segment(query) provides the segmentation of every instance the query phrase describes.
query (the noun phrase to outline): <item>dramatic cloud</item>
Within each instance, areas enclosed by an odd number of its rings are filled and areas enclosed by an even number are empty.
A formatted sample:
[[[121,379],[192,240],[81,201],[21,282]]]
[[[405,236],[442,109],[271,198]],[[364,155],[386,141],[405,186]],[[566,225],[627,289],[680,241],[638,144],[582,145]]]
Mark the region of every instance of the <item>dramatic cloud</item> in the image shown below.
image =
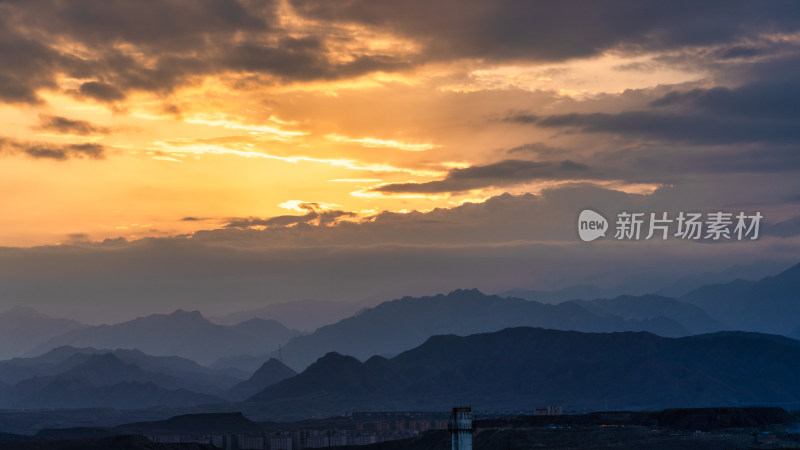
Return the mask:
[[[101,144],[94,143],[68,144],[32,143],[22,142],[12,139],[0,137],[0,153],[17,154],[25,154],[34,158],[61,160],[76,158],[103,159],[105,155],[105,147]]]
[[[117,88],[109,84],[94,81],[82,83],[78,91],[79,95],[97,100],[103,102],[111,102],[121,100],[125,98],[125,94]]]
[[[307,81],[320,79],[329,80],[352,77],[376,71],[393,71],[411,67],[408,63],[386,56],[359,56],[350,61],[339,63],[331,63],[326,56],[326,51],[321,41],[315,38],[296,39],[288,37],[282,39],[277,46],[268,46],[252,43],[237,45],[225,50],[225,55],[221,57],[220,64],[229,70],[260,72],[273,75],[285,81]]]
[[[507,122],[526,124],[535,124],[541,127],[552,128],[576,128],[585,133],[610,133],[639,138],[649,138],[667,141],[703,144],[723,144],[761,142],[772,142],[779,143],[796,142],[800,137],[800,129],[794,120],[779,120],[767,121],[738,118],[724,118],[696,114],[686,115],[644,111],[630,111],[617,114],[596,113],[590,114],[568,114],[539,117],[528,115],[515,115],[505,118]]]
[[[10,103],[18,103],[37,104],[43,102],[37,92],[40,88],[51,88],[56,87],[54,76],[59,66],[66,63],[65,57],[45,44],[12,32],[11,16],[3,14],[9,10],[9,5],[0,5],[0,63],[0,100]]]
[[[96,125],[84,120],[77,120],[59,116],[47,115],[39,115],[40,122],[37,129],[64,134],[84,135],[107,134],[111,132],[111,128]]]
[[[244,248],[273,247],[290,248],[312,246],[351,246],[355,247],[381,245],[409,246],[440,245],[492,245],[519,241],[554,242],[576,242],[574,223],[580,210],[589,207],[613,216],[622,211],[656,212],[663,211],[709,211],[723,209],[745,208],[748,212],[760,207],[767,216],[769,224],[777,222],[767,205],[753,204],[755,200],[768,196],[769,186],[757,191],[744,186],[737,190],[697,192],[694,186],[660,188],[648,195],[627,193],[586,184],[574,184],[569,186],[546,190],[540,195],[527,194],[515,195],[505,194],[491,198],[483,203],[468,203],[450,208],[437,208],[427,212],[412,211],[408,213],[382,212],[355,220],[340,221],[333,226],[312,226],[302,222],[311,222],[311,214],[300,216],[279,216],[263,219],[242,219],[223,229],[197,231],[192,237],[192,241],[240,246]],[[738,206],[729,205],[731,198],[736,198]]]
[[[56,88],[58,74],[83,80],[74,93],[103,102],[123,101],[132,90],[165,94],[202,76],[227,73],[248,73],[262,75],[258,83],[345,79],[369,73],[404,71],[427,63],[466,58],[485,60],[557,61],[597,55],[607,50],[648,51],[727,44],[721,60],[756,55],[758,47],[741,44],[732,47],[729,42],[757,38],[766,33],[789,33],[797,31],[798,14],[790,3],[778,1],[756,4],[746,1],[667,4],[655,1],[598,3],[589,1],[535,3],[466,1],[350,2],[321,2],[317,0],[282,2],[155,0],[140,2],[89,0],[66,2],[54,0],[33,0],[25,2],[6,2],[1,6],[3,31],[0,35],[0,56],[5,63],[0,70],[0,97],[8,102],[38,103],[40,88]],[[358,47],[343,51],[360,37],[351,26],[397,34],[420,46],[401,55],[387,50]],[[289,24],[308,19],[314,22],[302,29],[292,29]],[[70,50],[50,44],[57,41],[69,43],[81,51]]]
[[[623,0],[599,3],[589,0],[562,2],[522,2],[506,0],[487,3],[479,0],[458,1],[448,0],[414,0],[401,2],[361,0],[342,2],[329,2],[322,0],[293,0],[293,4],[301,13],[318,19],[354,22],[387,28],[425,43],[428,52],[440,58],[532,59],[549,61],[591,56],[616,47],[657,50],[706,45],[732,41],[761,33],[796,32],[800,13],[789,0],[754,3],[745,0],[696,2],[684,1],[666,3],[652,0],[633,2]]]
[[[65,315],[98,320],[120,319],[182,307],[198,308],[209,313],[228,312],[270,302],[307,298],[350,300],[395,298],[404,295],[430,294],[475,286],[490,293],[517,287],[557,288],[584,282],[639,292],[670,285],[681,276],[725,269],[735,262],[749,263],[759,258],[791,264],[800,258],[791,238],[771,238],[713,246],[679,240],[624,243],[610,240],[587,243],[578,242],[575,230],[578,211],[589,206],[612,217],[619,210],[653,211],[700,207],[705,201],[685,203],[683,193],[667,189],[647,197],[588,187],[576,187],[547,192],[542,195],[500,196],[483,203],[409,214],[384,213],[364,222],[341,222],[332,226],[274,226],[262,230],[229,228],[196,233],[192,236],[131,241],[81,242],[83,235],[66,245],[26,249],[0,248],[0,297]],[[97,307],[97,302],[114,305],[114,309]]]
[[[334,210],[319,211],[310,204],[303,204],[310,211],[306,214],[301,216],[293,215],[287,215],[277,216],[265,219],[255,218],[242,218],[232,219],[224,226],[227,228],[236,228],[245,229],[255,227],[285,227],[300,224],[308,224],[315,221],[318,227],[327,226],[334,223],[339,219],[347,217],[357,217],[355,213],[346,211]]]
[[[1,5],[0,58],[4,63],[0,70],[0,98],[6,102],[41,103],[38,91],[43,88],[57,88],[57,76],[62,75],[84,80],[77,88],[66,90],[78,96],[108,103],[125,100],[131,91],[144,91],[163,94],[195,81],[198,76],[243,72],[264,75],[259,83],[329,80],[357,76],[376,71],[394,71],[411,67],[410,62],[384,53],[347,55],[346,60],[335,61],[325,40],[328,30],[324,25],[311,36],[299,37],[279,25],[277,2],[154,0],[139,2],[89,0],[74,2],[50,0],[33,0],[29,2],[7,2]],[[78,53],[52,45],[56,41],[63,41],[81,49]]]
[[[28,26],[46,29],[55,35],[75,39],[87,45],[124,43],[162,48],[166,51],[190,49],[208,35],[227,34],[236,32],[268,29],[274,14],[275,1],[256,2],[232,0],[147,0],[137,2],[130,2],[123,0],[85,0],[66,2],[51,0],[31,0],[23,2],[10,2],[8,10],[18,22],[23,21]]]
[[[682,88],[676,85],[666,91],[650,90],[630,95],[638,100],[624,109],[611,102],[595,102],[602,106],[593,111],[546,114],[515,111],[505,116],[503,122],[541,130],[555,131],[557,137],[572,138],[591,137],[588,145],[599,144],[603,146],[581,155],[562,148],[558,153],[543,144],[527,144],[508,151],[514,154],[531,154],[537,156],[565,153],[591,167],[613,168],[614,178],[631,182],[684,183],[692,177],[729,174],[729,182],[735,183],[736,174],[790,173],[800,171],[800,154],[796,150],[796,144],[800,138],[800,129],[797,125],[798,113],[794,105],[800,102],[800,83],[787,74],[800,67],[800,59],[794,52],[781,58],[774,58],[739,68],[739,84],[728,86]],[[610,106],[615,112],[602,112]]]
[[[523,125],[532,125],[547,129],[570,129],[585,133],[601,133],[614,134],[629,138],[698,145],[738,145],[751,143],[790,144],[800,140],[800,128],[796,125],[800,114],[795,106],[800,102],[800,82],[786,75],[787,71],[796,69],[800,63],[800,58],[794,57],[749,66],[744,76],[748,81],[736,87],[697,88],[684,91],[673,90],[648,103],[648,108],[611,113],[602,112],[543,115],[515,112],[504,118],[505,122]]]
[[[568,160],[557,162],[537,162],[521,160],[505,160],[493,164],[452,169],[444,180],[421,183],[396,183],[381,185],[371,190],[375,192],[394,193],[430,193],[459,192],[488,187],[497,187],[506,186],[543,179],[554,180],[603,179],[602,175],[583,164]]]
[[[355,299],[432,293],[471,287],[500,291],[516,287],[559,287],[578,282],[644,286],[710,267],[717,269],[758,259],[786,261],[798,258],[797,194],[800,190],[800,80],[800,9],[794,1],[613,1],[351,0],[335,2],[315,0],[0,0],[0,98],[3,207],[6,212],[0,242],[14,247],[0,249],[0,299],[100,313],[97,304],[112,304],[123,315],[153,312],[153,308],[235,308],[261,302],[305,298]],[[746,244],[577,242],[574,225],[578,211],[589,206],[610,215],[623,211],[733,210],[765,213],[764,240]]]
[[[709,114],[757,119],[797,120],[800,116],[800,112],[796,106],[800,100],[800,84],[796,80],[789,82],[758,82],[742,86],[734,89],[721,87],[706,89],[696,89],[686,92],[674,91],[651,103],[656,107],[670,107],[704,112]]]
[[[566,152],[564,148],[553,147],[541,142],[537,142],[533,143],[529,143],[514,147],[507,150],[507,154],[530,154],[542,156],[551,156]]]

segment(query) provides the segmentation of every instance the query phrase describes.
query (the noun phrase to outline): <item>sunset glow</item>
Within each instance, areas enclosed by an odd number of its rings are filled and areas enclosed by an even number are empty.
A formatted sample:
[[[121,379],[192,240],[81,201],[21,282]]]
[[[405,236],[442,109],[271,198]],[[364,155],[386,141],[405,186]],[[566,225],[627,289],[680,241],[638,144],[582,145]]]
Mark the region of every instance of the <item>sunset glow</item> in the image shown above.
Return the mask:
[[[800,57],[800,33],[791,15],[781,6],[694,4],[673,10],[659,3],[601,5],[585,1],[548,3],[413,1],[405,2],[327,2],[316,0],[166,0],[153,2],[32,0],[0,3],[0,209],[0,261],[8,270],[7,302],[48,301],[49,294],[34,287],[40,252],[63,252],[64,266],[94,281],[93,266],[81,258],[120,258],[112,279],[183,267],[187,258],[232,274],[205,280],[245,280],[257,287],[233,298],[242,304],[300,298],[353,298],[446,291],[467,284],[490,290],[521,286],[620,282],[604,278],[600,266],[588,266],[575,281],[570,264],[550,264],[555,255],[598,256],[579,244],[569,224],[583,208],[711,211],[732,208],[765,214],[765,239],[746,247],[644,244],[667,253],[643,265],[646,252],[613,247],[614,259],[649,273],[690,272],[685,258],[709,258],[700,268],[722,270],[735,259],[774,258],[773,244],[782,249],[780,258],[793,259],[798,185],[796,64]],[[172,249],[156,264],[155,250],[138,259],[129,254],[151,246]],[[426,267],[433,264],[454,264],[450,278]],[[153,297],[124,283],[120,290],[138,299]],[[52,284],[81,298],[78,281],[68,286]],[[178,292],[191,283],[165,276]],[[218,251],[247,252],[230,256],[231,266]],[[413,278],[416,291],[399,289]],[[207,304],[225,309],[214,297]],[[309,270],[312,261],[327,269]]]
[[[490,163],[499,157],[498,150],[514,148],[535,139],[553,139],[492,120],[514,110],[559,112],[587,106],[626,89],[648,89],[660,85],[712,80],[712,73],[702,68],[684,69],[656,62],[658,54],[629,56],[617,50],[584,58],[519,65],[475,59],[457,59],[444,63],[414,63],[425,56],[425,43],[365,26],[300,18],[290,3],[282,1],[275,11],[280,32],[250,31],[229,35],[231,44],[274,45],[282,40],[317,40],[324,64],[346,66],[361,58],[396,59],[398,67],[357,71],[325,81],[314,76],[285,78],[257,70],[243,70],[232,67],[181,68],[180,61],[169,63],[184,74],[163,87],[132,86],[123,90],[97,80],[122,75],[88,73],[82,77],[55,68],[54,83],[35,90],[38,101],[7,103],[0,111],[6,153],[2,167],[4,192],[25,184],[26,188],[4,198],[4,210],[15,211],[0,230],[0,244],[22,246],[62,242],[73,234],[96,240],[120,237],[131,239],[185,233],[208,227],[208,221],[186,222],[183,217],[208,217],[221,222],[230,217],[280,215],[281,204],[296,197],[338,205],[344,211],[397,211],[451,206],[467,199],[478,202],[504,191],[537,192],[547,184],[477,188],[462,192],[373,194],[373,188],[396,182],[428,182],[443,178],[450,169]],[[52,50],[85,62],[100,60],[109,50],[139,66],[142,75],[156,77],[162,63],[147,42],[117,40],[112,46],[63,34]],[[59,148],[93,143],[103,147],[102,154],[58,153],[50,156],[11,149],[12,145]],[[613,187],[643,193],[638,184],[618,180]],[[555,138],[567,144],[577,139]],[[645,192],[659,185],[651,182]],[[332,181],[352,180],[352,184]]]

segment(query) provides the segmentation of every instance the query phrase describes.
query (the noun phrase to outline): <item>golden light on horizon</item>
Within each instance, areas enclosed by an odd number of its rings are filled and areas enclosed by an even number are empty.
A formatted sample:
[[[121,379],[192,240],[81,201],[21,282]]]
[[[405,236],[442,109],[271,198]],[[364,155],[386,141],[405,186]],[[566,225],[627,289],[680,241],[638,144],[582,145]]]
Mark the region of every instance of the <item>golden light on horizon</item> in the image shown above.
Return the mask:
[[[37,101],[0,103],[4,150],[2,176],[4,210],[14,212],[0,232],[0,244],[13,246],[58,243],[71,234],[86,234],[91,239],[174,235],[215,227],[234,217],[269,217],[286,213],[285,205],[297,199],[350,211],[410,211],[452,206],[468,200],[483,201],[502,192],[539,192],[543,187],[582,182],[625,192],[650,193],[660,182],[627,179],[600,171],[592,177],[519,172],[497,174],[495,164],[511,160],[555,164],[627,148],[613,137],[601,143],[588,132],[511,124],[510,115],[522,114],[532,123],[544,115],[614,113],[632,108],[644,108],[671,85],[688,89],[720,84],[708,66],[671,62],[688,51],[684,48],[654,49],[615,45],[562,58],[530,57],[509,51],[508,55],[444,55],[430,36],[383,23],[320,17],[295,10],[289,1],[278,1],[275,11],[258,11],[270,26],[243,25],[231,32],[189,30],[186,42],[179,40],[160,46],[128,29],[109,41],[95,42],[75,31],[62,32],[47,47],[69,61],[54,69],[53,81],[36,88]],[[797,44],[796,33],[760,35],[758,42]],[[467,175],[484,178],[445,190],[435,182],[458,183]],[[704,43],[691,51],[706,55],[719,49]],[[187,222],[183,217],[214,218]],[[646,137],[636,145],[649,146]]]

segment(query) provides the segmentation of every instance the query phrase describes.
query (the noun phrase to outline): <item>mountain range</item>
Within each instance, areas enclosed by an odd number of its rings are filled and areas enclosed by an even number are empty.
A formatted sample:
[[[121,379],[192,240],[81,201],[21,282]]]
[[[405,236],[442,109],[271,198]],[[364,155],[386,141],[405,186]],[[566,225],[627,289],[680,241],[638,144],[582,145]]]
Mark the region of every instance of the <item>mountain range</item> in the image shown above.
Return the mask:
[[[371,301],[347,302],[309,299],[286,302],[272,303],[260,308],[209,318],[212,322],[223,325],[234,325],[253,318],[258,318],[275,320],[291,328],[307,332],[311,332],[322,326],[330,324],[355,314],[366,307],[373,306],[376,302]]]
[[[406,297],[359,310],[344,319],[322,326],[307,335],[286,327],[276,320],[254,316],[270,314],[297,321],[304,307],[315,323],[323,323],[322,314],[331,312],[330,321],[357,308],[355,304],[308,300],[295,305],[281,303],[215,320],[242,321],[233,325],[217,325],[197,312],[177,311],[171,314],[157,314],[113,325],[86,326],[74,321],[48,318],[31,310],[17,309],[3,314],[15,327],[0,329],[19,350],[38,342],[26,355],[37,355],[59,346],[138,349],[151,355],[175,355],[236,374],[240,378],[249,376],[271,357],[279,358],[296,370],[302,370],[317,358],[331,351],[352,355],[362,360],[374,355],[390,356],[420,344],[431,335],[451,333],[461,335],[500,330],[507,327],[526,326],[583,331],[647,331],[669,337],[736,329],[800,337],[800,264],[779,274],[756,281],[737,280],[730,283],[704,286],[678,298],[655,295],[628,296],[562,301],[556,304],[485,295],[476,290],[458,290],[445,295],[418,298]],[[23,335],[8,329],[21,330],[27,327],[43,331],[46,340],[32,339],[22,346]],[[577,286],[569,293],[590,295],[594,290]]]
[[[34,358],[18,358],[0,362],[0,409],[109,407],[124,409],[158,406],[163,407],[180,407],[244,399],[283,379],[297,374],[275,358],[265,362],[261,368],[249,377],[236,377],[228,372],[203,367],[192,361],[178,357],[160,357],[148,355],[136,350],[100,350],[88,348],[61,347]]]
[[[73,320],[57,318],[53,318],[29,308],[18,306],[7,311],[0,313],[0,360],[20,356],[27,350],[52,338],[71,331],[87,327],[87,325]]]
[[[117,324],[91,326],[73,330],[49,339],[27,352],[30,357],[61,346],[107,348],[137,349],[148,354],[159,356],[179,356],[207,365],[222,357],[238,353],[261,354],[277,349],[279,345],[300,334],[297,330],[288,329],[277,321],[256,318],[231,326],[218,325],[211,322],[196,311],[188,312],[180,309],[171,314],[156,314]]]
[[[800,337],[800,264],[758,281],[740,280],[702,287],[677,298],[649,295],[563,301],[553,304],[483,294],[475,288],[427,297],[405,297],[360,310],[348,317],[305,334],[270,319],[251,317],[234,325],[216,325],[196,311],[153,315],[114,325],[87,326],[67,319],[55,319],[20,308],[0,314],[1,334],[20,346],[9,352],[20,352],[25,323],[48,336],[27,353],[32,356],[0,361],[0,408],[27,408],[185,406],[242,401],[269,414],[300,409],[327,408],[417,408],[462,395],[497,407],[535,401],[596,407],[606,402],[632,408],[795,401],[794,383],[786,374],[798,369],[790,364],[799,343],[785,336]],[[526,379],[537,380],[547,391],[526,387]],[[510,353],[490,342],[500,342],[521,353]],[[451,342],[460,342],[464,348],[442,350]],[[505,392],[501,386],[510,383],[517,391]],[[469,391],[471,385],[484,387],[486,392]],[[624,392],[620,381],[628,382],[631,392]],[[655,392],[660,382],[663,393]]]
[[[250,402],[260,405],[264,413],[308,415],[350,410],[446,410],[456,401],[468,402],[482,410],[528,410],[539,404],[560,404],[568,408],[607,409],[656,409],[678,406],[738,405],[799,402],[800,396],[800,342],[788,338],[752,333],[718,333],[679,338],[665,338],[647,332],[587,333],[521,327],[464,337],[449,335],[431,337],[422,345],[390,359],[374,356],[365,362],[333,352],[319,359],[300,374],[271,386],[250,398]]]
[[[138,350],[119,349],[115,350],[100,350],[93,348],[78,348],[63,346],[36,357],[26,358],[16,358],[0,362],[0,383],[13,384],[26,379],[36,377],[46,377],[60,374],[86,362],[94,356],[109,354],[114,356],[124,363],[134,365],[148,371],[160,373],[182,380],[179,386],[205,393],[220,394],[249,376],[248,374],[211,369],[184,358],[173,356],[150,356]]]
[[[641,280],[631,281],[612,287],[604,288],[591,284],[577,284],[554,290],[528,289],[513,289],[497,294],[502,297],[513,297],[536,301],[543,303],[557,303],[579,299],[613,298],[622,295],[637,295],[654,294],[664,297],[679,298],[703,286],[714,284],[724,284],[739,279],[753,281],[784,270],[789,266],[785,260],[769,261],[760,260],[750,263],[731,266],[719,272],[709,272],[695,273],[684,276],[663,287],[657,288],[658,283],[652,284],[642,284]]]
[[[800,263],[774,276],[769,276],[757,281],[736,280],[728,283],[703,286],[683,296],[679,300],[696,305],[727,325],[731,329],[765,332],[800,337]]]
[[[56,375],[35,377],[21,381],[11,386],[7,385],[0,388],[0,407],[10,409],[47,408],[79,408],[110,407],[124,409],[169,405],[174,406],[188,406],[206,403],[219,403],[221,399],[211,395],[193,392],[182,388],[180,379],[164,374],[144,370],[133,364],[126,363],[110,353],[95,355],[89,355],[88,359]]]
[[[575,300],[569,301],[579,305],[596,314],[606,314],[633,320],[646,320],[660,318],[666,318],[674,320],[679,323],[687,330],[688,334],[699,334],[726,329],[726,325],[712,318],[701,308],[692,304],[667,297],[652,294],[640,296],[631,296],[625,295],[613,298],[600,298],[593,300]]]
[[[520,299],[486,295],[477,290],[455,290],[446,295],[419,298],[407,297],[384,303],[333,324],[322,327],[310,334],[295,337],[282,347],[283,362],[295,369],[302,369],[319,357],[333,351],[364,359],[374,355],[390,356],[419,345],[432,335],[441,334],[467,335],[518,326],[529,326],[555,329],[597,332],[630,331],[648,331],[665,336],[684,336],[694,333],[720,330],[722,325],[710,318],[699,308],[663,297],[649,296],[646,300],[648,306],[627,312],[624,305],[636,303],[633,297],[587,304],[583,302],[566,302],[554,305]]]
[[[267,387],[291,377],[297,375],[297,372],[287,366],[280,361],[274,358],[270,358],[257,370],[253,374],[250,378],[230,388],[226,394],[226,398],[237,401],[244,400],[259,392]]]

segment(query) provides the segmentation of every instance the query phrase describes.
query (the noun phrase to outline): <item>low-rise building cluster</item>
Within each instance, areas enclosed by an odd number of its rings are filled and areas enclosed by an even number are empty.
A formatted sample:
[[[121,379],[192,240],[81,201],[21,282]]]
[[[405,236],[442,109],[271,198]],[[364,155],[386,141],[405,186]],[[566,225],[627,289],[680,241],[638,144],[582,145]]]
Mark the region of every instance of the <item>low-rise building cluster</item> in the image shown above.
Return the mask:
[[[257,433],[234,433],[199,435],[181,434],[169,434],[147,435],[148,440],[158,443],[195,443],[210,444],[224,450],[296,450],[310,448],[321,448],[341,446],[365,445],[413,437],[418,435],[419,431],[411,429],[401,429],[385,431],[345,430],[332,429],[328,430],[308,430],[282,431],[272,431]]]

